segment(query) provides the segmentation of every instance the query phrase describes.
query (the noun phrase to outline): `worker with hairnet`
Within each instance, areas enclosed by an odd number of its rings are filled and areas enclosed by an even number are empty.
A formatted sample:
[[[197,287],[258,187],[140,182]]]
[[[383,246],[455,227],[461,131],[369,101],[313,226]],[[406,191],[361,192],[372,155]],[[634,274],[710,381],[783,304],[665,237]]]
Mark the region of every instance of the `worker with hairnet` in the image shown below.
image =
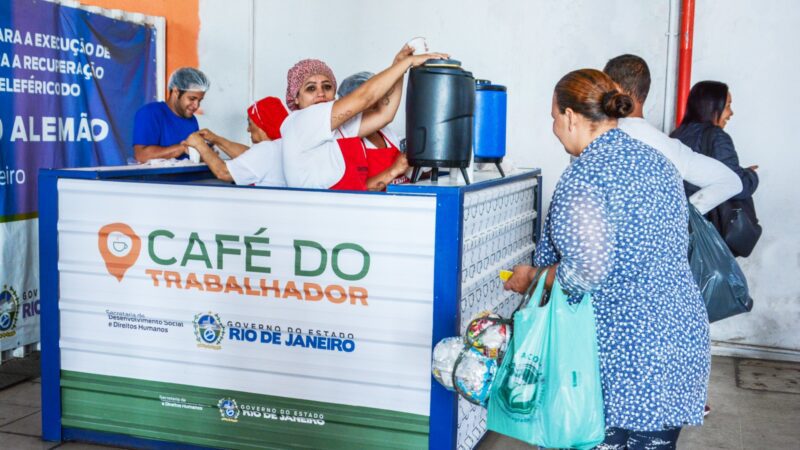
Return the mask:
[[[206,75],[198,69],[187,67],[176,69],[170,77],[168,84],[169,95],[166,102],[152,102],[141,107],[135,115],[133,137],[134,156],[137,161],[143,163],[153,159],[186,158],[186,146],[182,142],[190,135],[200,129],[195,115],[210,85]]]
[[[404,173],[408,167],[406,155],[399,150],[400,140],[388,125],[361,139],[367,151],[366,153],[368,166],[368,180],[376,176],[381,190],[386,190],[386,184],[398,184],[410,182]],[[373,76],[373,72],[363,71],[354,74],[344,79],[338,89],[337,94],[340,99],[352,92]]]

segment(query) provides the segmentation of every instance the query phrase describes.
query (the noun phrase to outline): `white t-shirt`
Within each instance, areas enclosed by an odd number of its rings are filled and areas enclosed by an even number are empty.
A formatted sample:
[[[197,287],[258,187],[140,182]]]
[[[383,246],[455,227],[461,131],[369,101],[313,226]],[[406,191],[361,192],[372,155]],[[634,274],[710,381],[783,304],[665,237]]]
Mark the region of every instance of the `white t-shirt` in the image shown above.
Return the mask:
[[[400,140],[396,133],[392,129],[387,126],[380,130],[384,137],[384,141],[388,140],[387,146],[393,145],[399,149],[400,145]],[[367,149],[374,149],[378,148],[366,137],[362,139]]]
[[[304,109],[292,112],[281,125],[281,132],[283,144],[283,165],[287,186],[292,187],[326,189],[336,184],[344,175],[345,163],[336,139],[344,137],[357,137],[361,122],[361,114],[359,113],[336,130],[331,131],[331,115],[334,102],[331,101],[310,106]]]
[[[282,140],[266,141],[255,144],[236,158],[226,161],[227,168],[237,185],[248,185],[282,187],[287,186],[283,171]]]
[[[671,138],[642,118],[620,118],[617,126],[632,137],[660,151],[677,169],[684,180],[700,188],[689,200],[703,215],[742,190],[742,183],[738,176],[724,164],[714,159],[697,153],[677,139]]]

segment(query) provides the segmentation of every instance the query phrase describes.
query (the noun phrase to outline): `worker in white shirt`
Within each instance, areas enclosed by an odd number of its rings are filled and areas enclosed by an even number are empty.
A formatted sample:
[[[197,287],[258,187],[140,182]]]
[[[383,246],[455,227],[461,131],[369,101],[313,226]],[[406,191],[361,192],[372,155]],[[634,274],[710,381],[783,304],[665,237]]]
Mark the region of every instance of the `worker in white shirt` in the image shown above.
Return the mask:
[[[207,164],[212,172],[218,179],[242,185],[285,187],[286,183],[283,170],[280,127],[288,114],[280,99],[273,97],[266,97],[252,104],[247,110],[248,120],[247,130],[253,143],[250,147],[227,139],[207,129],[200,130],[192,134],[184,141],[187,147],[194,147],[200,154],[201,160]],[[232,159],[224,161],[211,149],[212,145],[219,148]]]
[[[648,66],[643,59],[634,55],[626,54],[610,59],[603,70],[634,100],[634,110],[629,116],[618,120],[618,127],[632,137],[658,150],[673,163],[684,180],[700,188],[689,200],[703,215],[742,190],[742,183],[738,176],[721,162],[695,152],[680,141],[670,137],[653,126],[643,118],[643,106],[648,94],[651,80]]]
[[[406,45],[397,53],[391,66],[372,77],[348,95],[336,100],[337,82],[332,70],[324,62],[314,59],[303,59],[287,71],[286,103],[291,112],[281,127],[284,169],[288,187],[359,191],[384,189],[386,185],[405,172],[405,168],[399,166],[396,173],[389,173],[386,179],[381,181],[370,177],[366,151],[362,139],[383,128],[394,119],[400,103],[404,74],[409,69],[421,65],[430,59],[447,59],[448,55],[440,53],[414,55],[414,49]]]

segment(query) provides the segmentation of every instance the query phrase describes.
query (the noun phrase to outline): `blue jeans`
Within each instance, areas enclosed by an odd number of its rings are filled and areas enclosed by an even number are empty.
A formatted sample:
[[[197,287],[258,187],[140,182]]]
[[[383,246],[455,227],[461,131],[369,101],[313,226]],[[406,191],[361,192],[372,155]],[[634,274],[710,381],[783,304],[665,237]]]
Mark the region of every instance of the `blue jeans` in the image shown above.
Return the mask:
[[[639,432],[618,428],[606,428],[606,439],[594,449],[597,450],[675,450],[678,438],[681,428],[671,428],[660,431],[648,432]]]

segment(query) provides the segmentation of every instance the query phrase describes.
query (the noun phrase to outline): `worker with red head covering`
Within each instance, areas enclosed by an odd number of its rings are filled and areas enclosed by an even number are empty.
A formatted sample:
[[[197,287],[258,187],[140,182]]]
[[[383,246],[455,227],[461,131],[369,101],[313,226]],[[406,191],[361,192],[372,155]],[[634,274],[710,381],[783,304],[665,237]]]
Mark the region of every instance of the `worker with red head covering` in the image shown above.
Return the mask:
[[[282,187],[286,186],[283,170],[280,126],[289,113],[277,97],[266,97],[252,104],[247,110],[248,120],[247,130],[253,143],[251,147],[224,138],[207,129],[201,130],[191,135],[185,141],[186,145],[197,150],[200,156],[217,178],[224,181],[232,181],[239,185],[250,185]],[[232,159],[223,161],[210,146],[217,146]]]
[[[288,112],[279,99],[275,97],[266,97],[252,104],[247,110],[248,116],[248,131],[251,135],[251,138],[255,144],[257,137],[260,141],[267,140],[276,140],[281,138],[280,127],[284,119],[288,116]]]
[[[413,55],[414,48],[405,45],[396,56],[392,65],[368,80],[348,95],[335,99],[337,84],[333,72],[324,62],[313,59],[301,60],[287,72],[286,104],[292,112],[281,127],[285,175],[288,187],[346,190],[380,190],[406,170],[401,167],[396,174],[387,172],[385,179],[370,177],[365,147],[361,139],[381,129],[393,120],[400,103],[403,77],[408,68],[419,66],[429,59],[448,58],[443,54]]]

